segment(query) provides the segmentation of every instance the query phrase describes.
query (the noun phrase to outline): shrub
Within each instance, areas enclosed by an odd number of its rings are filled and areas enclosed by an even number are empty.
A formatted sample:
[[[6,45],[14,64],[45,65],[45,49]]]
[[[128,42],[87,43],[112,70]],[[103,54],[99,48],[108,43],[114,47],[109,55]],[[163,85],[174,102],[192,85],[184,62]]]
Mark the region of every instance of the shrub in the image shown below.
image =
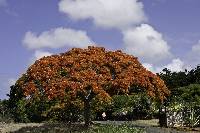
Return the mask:
[[[183,87],[178,88],[176,89],[176,93],[172,93],[174,94],[170,96],[170,97],[167,104],[166,104],[169,109],[176,112],[181,111],[184,113],[183,116],[184,124],[191,127],[200,126],[200,85],[198,84],[191,84],[191,85]]]
[[[145,119],[152,118],[158,109],[154,100],[144,93],[137,93],[139,94],[129,95],[114,95],[112,98],[112,102],[110,106],[106,106],[105,110],[104,111],[106,112],[108,120],[109,119],[120,120],[124,120],[141,119]],[[112,116],[109,116],[110,115]]]
[[[1,101],[0,99],[0,122],[2,122],[9,123],[15,121],[13,119],[13,115],[11,113],[9,108],[8,107],[8,101],[6,100]]]

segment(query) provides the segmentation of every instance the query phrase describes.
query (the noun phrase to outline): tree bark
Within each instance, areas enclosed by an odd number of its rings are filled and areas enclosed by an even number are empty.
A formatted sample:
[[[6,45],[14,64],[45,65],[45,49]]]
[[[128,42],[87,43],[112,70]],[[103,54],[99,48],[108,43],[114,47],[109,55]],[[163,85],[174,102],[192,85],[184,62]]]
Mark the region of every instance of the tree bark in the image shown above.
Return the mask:
[[[89,126],[91,122],[91,117],[90,119],[91,114],[90,109],[90,100],[86,99],[84,101],[84,114],[85,126],[88,127]]]

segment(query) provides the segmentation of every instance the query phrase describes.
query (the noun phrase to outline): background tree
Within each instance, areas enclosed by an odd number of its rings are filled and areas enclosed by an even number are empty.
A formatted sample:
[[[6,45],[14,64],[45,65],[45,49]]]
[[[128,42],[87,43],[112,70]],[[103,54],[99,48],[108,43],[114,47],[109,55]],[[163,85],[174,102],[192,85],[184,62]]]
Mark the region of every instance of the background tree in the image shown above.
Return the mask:
[[[200,65],[197,65],[197,67],[189,71],[187,75],[188,79],[188,82],[191,84],[200,84]]]
[[[200,84],[200,67],[198,64],[197,67],[193,69],[192,68],[189,72],[188,70],[177,72],[172,72],[168,69],[166,68],[162,70],[163,71],[158,74],[157,75],[163,80],[164,80],[165,83],[167,87],[171,92],[171,95],[177,95],[175,94],[179,93],[180,89],[178,89],[178,88],[186,86],[189,86],[191,84]]]
[[[31,104],[34,100],[49,101],[59,100],[59,105],[61,108],[65,106],[74,103],[72,102],[78,100],[80,104],[79,108],[80,107],[84,107],[84,112],[85,124],[88,126],[90,122],[90,103],[93,98],[97,99],[102,102],[107,102],[111,101],[111,96],[118,94],[129,94],[134,91],[135,88],[140,88],[144,89],[147,94],[151,97],[157,98],[161,101],[163,101],[169,93],[169,91],[162,80],[157,76],[144,68],[139,62],[136,57],[123,53],[119,50],[114,52],[108,51],[101,47],[92,47],[90,46],[86,49],[74,48],[68,52],[41,58],[28,68],[27,72],[16,82],[16,89],[21,89],[15,92],[22,92],[25,99]]]
[[[171,90],[173,90],[175,88],[184,87],[182,86],[187,86],[189,84],[188,77],[188,73],[186,69],[183,73],[182,71],[178,72],[173,72],[166,68],[162,70],[163,71],[158,74],[164,81],[167,87]]]
[[[197,65],[196,68],[189,70],[186,69],[185,71],[176,72],[172,72],[168,69],[166,68],[162,70],[163,71],[158,74],[162,79],[163,79],[166,84],[166,85],[169,89],[173,88],[177,88],[190,85],[191,84],[200,84],[200,65]]]

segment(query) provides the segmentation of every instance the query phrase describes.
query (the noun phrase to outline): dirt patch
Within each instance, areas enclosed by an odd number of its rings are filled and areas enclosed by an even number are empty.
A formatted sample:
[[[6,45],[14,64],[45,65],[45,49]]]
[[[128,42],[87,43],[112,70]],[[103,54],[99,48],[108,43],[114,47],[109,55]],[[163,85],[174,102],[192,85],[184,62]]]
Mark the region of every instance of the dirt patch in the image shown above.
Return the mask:
[[[39,127],[43,125],[45,123],[5,123],[1,122],[0,125],[0,131],[1,133],[5,133],[14,132],[24,127]]]

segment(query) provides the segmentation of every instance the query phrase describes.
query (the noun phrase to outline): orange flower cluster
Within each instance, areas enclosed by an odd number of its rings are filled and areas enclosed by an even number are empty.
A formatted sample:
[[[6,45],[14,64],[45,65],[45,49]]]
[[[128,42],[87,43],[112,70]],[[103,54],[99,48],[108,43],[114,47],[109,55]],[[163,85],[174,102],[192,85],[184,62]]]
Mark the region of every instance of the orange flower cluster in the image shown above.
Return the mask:
[[[30,97],[41,95],[50,99],[57,98],[62,98],[69,94],[72,98],[78,96],[78,94],[87,95],[87,90],[88,86],[91,86],[92,92],[97,95],[103,97],[107,98],[115,94],[123,93],[126,94],[130,93],[130,89],[132,85],[139,86],[145,89],[149,96],[154,97],[158,97],[162,102],[168,94],[169,96],[169,91],[162,80],[157,76],[151,72],[145,69],[139,62],[136,57],[123,53],[120,51],[106,51],[105,48],[89,46],[87,49],[74,48],[68,52],[41,58],[28,68],[27,73],[22,76],[17,82],[22,88],[25,95]]]

